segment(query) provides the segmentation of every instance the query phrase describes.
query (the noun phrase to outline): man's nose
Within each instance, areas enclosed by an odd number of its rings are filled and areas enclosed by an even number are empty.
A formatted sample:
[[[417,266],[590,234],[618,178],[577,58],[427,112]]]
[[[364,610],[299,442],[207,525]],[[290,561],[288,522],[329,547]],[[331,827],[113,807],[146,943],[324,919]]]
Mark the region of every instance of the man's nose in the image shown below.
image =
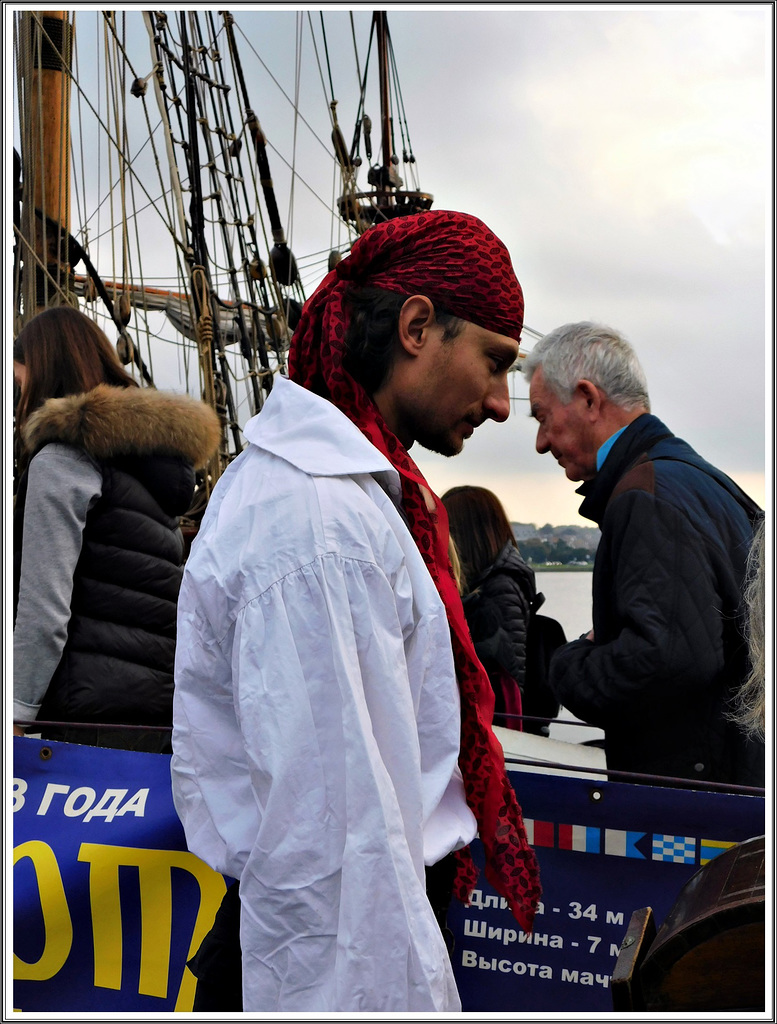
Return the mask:
[[[540,424],[537,430],[536,445],[535,443],[536,451],[540,454],[546,454],[550,449],[543,426]]]
[[[510,399],[507,381],[504,380],[499,382],[495,382],[486,399],[484,407],[488,417],[498,422],[503,422],[509,417],[510,407]]]

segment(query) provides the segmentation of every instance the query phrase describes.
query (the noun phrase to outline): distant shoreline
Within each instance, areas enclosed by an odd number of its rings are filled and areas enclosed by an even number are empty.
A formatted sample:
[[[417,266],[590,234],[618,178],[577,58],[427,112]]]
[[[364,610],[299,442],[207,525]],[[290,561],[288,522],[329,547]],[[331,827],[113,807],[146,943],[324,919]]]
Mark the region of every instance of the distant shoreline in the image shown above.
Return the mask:
[[[535,571],[550,572],[592,572],[593,568],[593,564],[588,566],[566,565],[547,565],[541,563],[537,564],[529,562],[529,566]]]

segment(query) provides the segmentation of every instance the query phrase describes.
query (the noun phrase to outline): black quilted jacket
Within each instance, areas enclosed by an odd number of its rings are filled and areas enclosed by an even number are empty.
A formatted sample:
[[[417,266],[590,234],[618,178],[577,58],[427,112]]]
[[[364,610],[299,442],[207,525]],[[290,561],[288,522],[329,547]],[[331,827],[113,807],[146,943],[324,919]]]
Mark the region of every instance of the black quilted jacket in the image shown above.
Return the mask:
[[[42,721],[166,725],[171,724],[177,599],[183,569],[184,543],[177,519],[190,505],[195,483],[194,464],[203,465],[218,443],[220,428],[217,415],[199,400],[149,389],[101,387],[87,393],[49,400],[26,422],[25,437],[29,451],[36,451],[56,440],[82,448],[94,458],[102,470],[102,493],[87,517],[73,583],[67,641],[37,717]],[[15,510],[16,584],[25,568],[21,558],[27,476],[21,482]],[[63,494],[63,508],[67,507],[67,494]]]
[[[749,740],[725,717],[732,695],[747,674],[747,654],[743,636],[742,584],[757,506],[730,479],[710,465],[650,414],[636,419],[617,440],[597,477],[578,488],[584,499],[579,512],[599,525],[602,532],[593,575],[594,642],[578,639],[557,651],[551,664],[551,685],[562,703],[581,719],[604,728],[608,767],[651,774],[764,786],[764,745]]]
[[[478,657],[484,665],[489,661],[497,662],[524,689],[526,662],[526,639],[530,605],[536,593],[534,572],[521,558],[515,546],[507,543],[492,564],[474,583],[469,594],[464,597],[463,604]]]

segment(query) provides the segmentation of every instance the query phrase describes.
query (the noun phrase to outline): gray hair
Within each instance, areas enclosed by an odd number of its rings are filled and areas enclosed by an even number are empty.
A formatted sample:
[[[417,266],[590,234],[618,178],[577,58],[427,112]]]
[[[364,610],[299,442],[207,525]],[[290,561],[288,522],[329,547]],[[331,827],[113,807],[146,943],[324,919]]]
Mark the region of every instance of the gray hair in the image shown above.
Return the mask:
[[[529,383],[535,371],[541,365],[546,384],[565,405],[571,401],[578,380],[588,379],[603,391],[611,402],[627,411],[642,408],[650,412],[650,402],[645,374],[632,347],[620,333],[607,326],[588,322],[563,325],[543,336],[527,355],[522,367],[525,378]]]
[[[763,739],[765,732],[765,524],[762,518],[755,532],[748,556],[744,596],[746,611],[745,637],[748,643],[750,670],[749,675],[736,695],[733,719],[749,736]]]

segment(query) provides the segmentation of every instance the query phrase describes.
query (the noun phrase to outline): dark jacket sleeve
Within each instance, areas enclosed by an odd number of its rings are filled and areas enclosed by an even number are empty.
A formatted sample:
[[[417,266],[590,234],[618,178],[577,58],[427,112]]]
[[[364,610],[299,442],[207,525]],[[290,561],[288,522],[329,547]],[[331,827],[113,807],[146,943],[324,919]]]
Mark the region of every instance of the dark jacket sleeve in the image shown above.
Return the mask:
[[[478,589],[464,599],[464,607],[477,655],[486,668],[494,662],[502,667],[518,684],[520,688],[524,688],[526,660],[526,637],[529,612],[529,602],[519,582],[512,573],[505,571],[496,571],[485,580]]]
[[[551,686],[565,707],[582,719],[603,728],[627,718],[670,716],[678,702],[688,704],[724,666],[723,626],[713,564],[703,539],[679,510],[651,494],[633,489],[612,500],[602,525],[602,543],[595,570],[600,579],[595,605],[594,642],[578,639],[555,653],[551,665]]]

